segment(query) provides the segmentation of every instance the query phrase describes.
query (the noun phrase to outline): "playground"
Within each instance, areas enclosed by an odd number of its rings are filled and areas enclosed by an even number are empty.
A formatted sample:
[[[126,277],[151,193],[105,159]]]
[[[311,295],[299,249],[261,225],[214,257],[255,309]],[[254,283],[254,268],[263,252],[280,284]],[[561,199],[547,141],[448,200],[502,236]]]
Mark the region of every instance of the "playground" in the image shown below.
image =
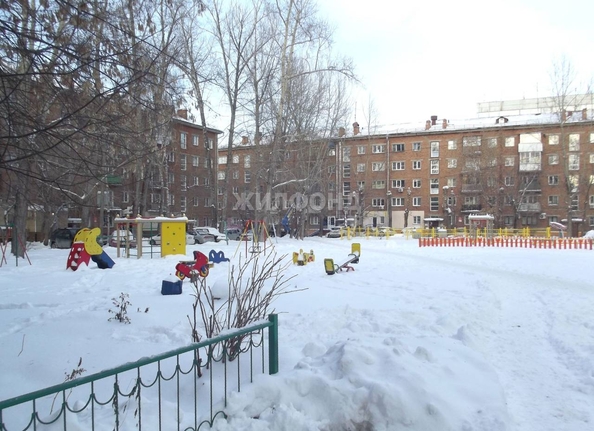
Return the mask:
[[[594,367],[590,353],[594,346],[591,311],[594,306],[592,250],[575,248],[431,246],[419,247],[419,240],[392,235],[389,239],[372,238],[341,239],[313,238],[302,241],[273,237],[271,252],[287,256],[289,275],[297,275],[292,284],[305,290],[281,297],[273,305],[279,314],[280,374],[243,387],[240,395],[233,397],[228,413],[243,428],[257,415],[264,429],[275,429],[275,417],[302,428],[312,421],[362,420],[358,412],[365,406],[372,406],[367,420],[381,420],[373,410],[378,396],[399,409],[391,409],[382,419],[396,423],[405,417],[416,418],[412,430],[457,428],[463,421],[478,430],[485,423],[526,430],[580,429],[594,420],[592,385],[585,377]],[[118,257],[114,247],[102,247],[115,263],[111,269],[102,269],[91,261],[74,271],[65,268],[70,251],[34,246],[27,250],[32,264],[23,259],[17,267],[10,257],[0,269],[0,341],[4,347],[0,358],[6,371],[0,375],[0,400],[62,382],[80,361],[86,375],[190,343],[188,316],[191,312],[192,292],[188,279],[180,280],[184,290],[178,294],[162,295],[163,280],[176,280],[176,264],[195,261],[195,250],[209,258],[207,282],[224,279],[245,248],[243,241],[187,246],[185,253],[165,256]],[[129,325],[108,322],[111,299],[124,292],[130,296]],[[354,268],[327,275],[323,260],[332,259],[337,266],[347,262],[356,242],[361,246],[359,263],[348,264]],[[293,252],[314,253],[315,261],[300,265],[292,263]],[[434,405],[433,414],[416,406]],[[386,373],[386,367],[397,369],[399,373]],[[336,380],[336,370],[341,370],[342,378]],[[322,386],[329,391],[312,390]],[[166,418],[176,413],[165,411]]]

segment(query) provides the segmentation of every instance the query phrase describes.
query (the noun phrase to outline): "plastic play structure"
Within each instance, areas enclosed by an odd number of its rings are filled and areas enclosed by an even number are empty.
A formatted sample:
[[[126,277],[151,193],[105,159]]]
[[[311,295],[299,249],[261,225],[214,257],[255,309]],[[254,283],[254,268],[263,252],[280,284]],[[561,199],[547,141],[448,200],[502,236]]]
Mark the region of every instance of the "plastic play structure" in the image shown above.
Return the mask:
[[[340,265],[334,263],[333,259],[329,258],[324,259],[324,264],[325,270],[328,275],[332,275],[336,273],[344,270],[349,271],[354,271],[354,268],[350,265],[359,263],[359,259],[361,254],[361,250],[360,243],[351,243],[351,252],[347,261]]]
[[[310,262],[314,262],[315,260],[315,256],[313,250],[309,250],[311,251],[309,253],[305,252],[301,249],[300,248],[299,252],[293,252],[293,259],[292,257],[293,264],[296,264],[300,266],[303,266]]]
[[[176,276],[182,280],[186,278],[191,278],[193,274],[202,277],[207,277],[209,272],[209,261],[208,257],[199,251],[195,250],[193,253],[194,259],[193,261],[183,261],[178,263],[175,268],[176,270]]]
[[[97,237],[101,232],[100,228],[91,229],[85,228],[79,231],[75,236],[73,242],[67,261],[67,268],[76,271],[82,263],[89,265],[88,264],[91,259],[96,263],[99,268],[104,269],[113,268],[114,262],[97,242]]]
[[[214,249],[209,252],[209,262],[215,263],[228,262],[230,261],[230,259],[226,257],[223,251],[216,252]]]

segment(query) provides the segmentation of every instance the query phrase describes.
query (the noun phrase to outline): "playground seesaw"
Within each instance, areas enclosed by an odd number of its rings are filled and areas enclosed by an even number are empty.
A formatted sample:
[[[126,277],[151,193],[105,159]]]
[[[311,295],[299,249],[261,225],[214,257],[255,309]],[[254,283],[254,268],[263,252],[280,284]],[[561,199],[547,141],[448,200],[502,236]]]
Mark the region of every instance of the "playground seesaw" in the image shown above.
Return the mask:
[[[354,268],[350,265],[354,264],[358,264],[361,253],[360,244],[358,243],[352,243],[351,248],[351,253],[348,255],[349,259],[341,265],[335,264],[333,259],[329,258],[324,259],[324,264],[325,270],[328,275],[332,275],[338,272],[342,272],[343,270],[350,271],[354,271]]]

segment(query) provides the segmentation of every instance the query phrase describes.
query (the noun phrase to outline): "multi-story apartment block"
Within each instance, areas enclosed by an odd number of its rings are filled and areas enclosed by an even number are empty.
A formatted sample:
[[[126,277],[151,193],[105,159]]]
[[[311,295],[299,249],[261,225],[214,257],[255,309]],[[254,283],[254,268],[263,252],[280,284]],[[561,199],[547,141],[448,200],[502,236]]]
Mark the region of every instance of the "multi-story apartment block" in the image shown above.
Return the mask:
[[[417,127],[400,128],[396,131],[364,136],[359,131],[359,125],[355,122],[349,135],[342,128],[336,137],[328,141],[324,158],[328,175],[319,177],[321,191],[327,194],[325,209],[311,208],[307,211],[309,231],[319,230],[323,226],[348,222],[361,226],[387,226],[402,228],[409,226],[459,228],[468,226],[470,214],[490,214],[495,217],[495,227],[547,227],[552,222],[564,222],[571,216],[575,234],[591,229],[594,224],[594,121],[587,109],[576,112],[483,118],[458,123],[433,117]],[[238,172],[227,184],[227,214],[231,223],[254,216],[233,210],[234,199],[231,193],[245,190],[251,179],[238,163]],[[254,157],[255,146],[239,145],[233,152],[237,160]],[[287,157],[287,164],[299,163]],[[257,184],[248,189],[257,192]],[[219,194],[226,192],[220,187]],[[296,147],[304,144],[289,144]]]

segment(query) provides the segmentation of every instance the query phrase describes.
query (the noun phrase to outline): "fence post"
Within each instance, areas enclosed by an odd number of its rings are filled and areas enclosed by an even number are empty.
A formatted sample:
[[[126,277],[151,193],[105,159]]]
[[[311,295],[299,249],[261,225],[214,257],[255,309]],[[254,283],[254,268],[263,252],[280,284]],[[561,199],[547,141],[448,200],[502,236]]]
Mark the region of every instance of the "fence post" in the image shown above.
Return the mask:
[[[269,374],[272,375],[278,373],[279,368],[278,357],[278,314],[269,314],[269,320],[272,324],[268,331],[269,339]]]

